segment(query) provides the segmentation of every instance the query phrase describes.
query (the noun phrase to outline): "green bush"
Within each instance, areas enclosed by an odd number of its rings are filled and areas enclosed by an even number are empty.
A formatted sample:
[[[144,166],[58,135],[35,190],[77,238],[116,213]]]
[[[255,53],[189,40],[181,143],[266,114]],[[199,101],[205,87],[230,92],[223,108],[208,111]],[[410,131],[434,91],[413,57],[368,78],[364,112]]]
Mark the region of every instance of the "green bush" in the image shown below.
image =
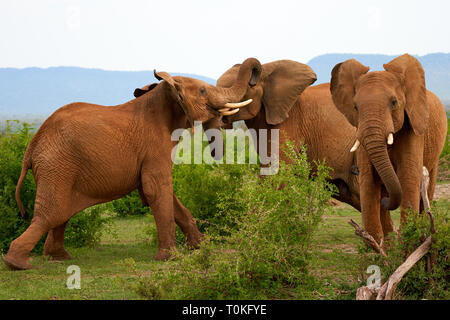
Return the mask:
[[[139,195],[137,191],[133,191],[133,192],[119,199],[112,201],[111,203],[114,211],[118,216],[123,217],[134,215],[144,215],[150,212],[150,208],[143,206],[142,202]]]
[[[245,210],[246,205],[244,201],[238,202],[237,199],[245,177],[249,172],[254,172],[259,169],[257,164],[248,164],[249,153],[255,151],[249,147],[252,142],[245,140],[245,150],[238,150],[238,144],[233,144],[234,150],[235,162],[237,155],[243,155],[246,159],[244,164],[176,164],[173,168],[173,177],[174,191],[181,202],[193,215],[201,232],[207,232],[210,236],[229,235],[231,230],[235,230],[239,223],[239,221]],[[209,142],[203,142],[203,149],[209,150],[207,146]],[[223,134],[224,146],[227,144],[226,137]],[[191,155],[194,157],[195,153],[192,145]],[[206,151],[208,158],[210,154]]]
[[[231,202],[235,201],[235,208],[241,208],[238,228],[231,228],[228,235],[221,237],[221,241],[209,241],[218,238],[213,236],[205,241],[199,250],[182,254],[176,254],[177,258],[172,265],[149,277],[140,279],[137,291],[143,296],[150,299],[251,299],[286,298],[294,291],[301,291],[303,286],[311,280],[308,273],[310,257],[309,253],[311,238],[319,223],[334,189],[327,181],[328,169],[322,164],[318,164],[316,173],[312,174],[311,164],[307,160],[306,152],[304,148],[298,154],[290,144],[287,150],[289,158],[294,160],[291,165],[281,163],[279,173],[262,179],[251,170],[247,170],[242,176],[236,190],[233,194],[234,199],[222,198],[218,201],[224,213]]]
[[[450,201],[444,200],[438,202],[434,202],[431,209],[434,219],[435,227],[437,231],[432,237],[433,241],[431,250],[408,271],[398,285],[393,298],[398,299],[442,299],[446,300],[450,299],[449,289],[450,277],[450,256],[449,252],[450,244],[449,207]],[[409,212],[406,224],[401,230],[398,235],[393,235],[389,243],[386,257],[374,253],[364,245],[360,246],[361,258],[360,266],[361,271],[360,278],[367,278],[367,274],[362,274],[369,265],[376,265],[380,267],[383,284],[389,277],[405,260],[413,251],[419,247],[430,234],[430,220],[427,214],[421,213]],[[433,252],[438,258],[430,270],[427,264],[427,260]]]
[[[200,231],[205,232],[211,235],[228,235],[231,229],[235,229],[237,221],[244,211],[244,204],[236,201],[237,194],[242,185],[244,176],[249,169],[249,165],[189,165],[182,164],[175,166],[173,171],[174,187],[174,191],[177,196],[183,205],[188,208],[195,218]]]
[[[15,199],[15,191],[18,179],[20,175],[22,165],[22,161],[26,148],[33,136],[33,129],[31,125],[17,121],[13,122],[9,121],[4,135],[0,136],[0,254],[8,251],[10,243],[24,232],[30,224],[34,207],[36,188],[31,171],[29,171],[21,189],[21,201],[29,215],[24,219],[22,218]],[[66,242],[68,246],[75,246],[79,247],[96,243],[109,220],[102,212],[102,206],[88,209],[72,218],[68,224],[65,235]],[[35,247],[34,252],[42,253],[45,236],[42,238]],[[15,129],[11,130],[14,123]]]

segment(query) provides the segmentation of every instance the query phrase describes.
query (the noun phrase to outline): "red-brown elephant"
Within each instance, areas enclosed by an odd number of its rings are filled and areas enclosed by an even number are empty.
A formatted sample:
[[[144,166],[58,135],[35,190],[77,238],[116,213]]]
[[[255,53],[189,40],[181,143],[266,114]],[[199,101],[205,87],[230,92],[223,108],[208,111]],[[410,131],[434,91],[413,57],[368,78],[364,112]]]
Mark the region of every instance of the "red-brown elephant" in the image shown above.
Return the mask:
[[[339,194],[334,196],[339,200],[345,202],[360,210],[358,181],[355,155],[348,152],[354,142],[356,135],[356,130],[337,109],[334,104],[331,96],[329,83],[313,86],[309,86],[316,81],[316,74],[309,66],[292,60],[279,60],[262,65],[262,70],[260,81],[255,85],[249,87],[243,99],[253,99],[250,104],[233,115],[224,116],[222,120],[229,127],[233,121],[244,120],[247,128],[256,130],[257,139],[259,140],[258,131],[260,129],[279,129],[279,145],[281,146],[288,140],[294,142],[297,148],[302,144],[306,144],[308,158],[311,162],[325,160],[327,165],[331,168],[331,180],[339,190]],[[217,87],[229,88],[235,85],[243,65],[237,64],[225,72],[217,81]],[[267,146],[269,150],[271,135],[269,130]],[[224,125],[215,118],[209,122],[217,121],[216,126]],[[286,160],[283,153],[282,151],[279,158]]]
[[[41,126],[28,147],[23,160],[22,170],[16,191],[16,198],[23,215],[24,209],[20,202],[20,188],[28,170],[32,170],[37,187],[34,214],[31,224],[23,234],[12,242],[3,262],[11,269],[28,269],[32,267],[28,260],[30,252],[41,237],[48,232],[43,254],[58,260],[71,258],[64,246],[64,233],[67,222],[71,217],[85,208],[119,198],[137,189],[145,203],[151,207],[157,225],[159,249],[155,259],[167,259],[170,255],[170,250],[175,247],[175,222],[186,235],[188,244],[194,247],[198,246],[201,235],[191,214],[174,195],[172,185],[172,165],[171,152],[175,144],[171,139],[172,130],[185,127],[187,122],[200,121],[205,122],[219,115],[215,109],[226,108],[233,109],[246,93],[248,84],[253,85],[258,81],[261,67],[257,60],[250,58],[243,63],[244,68],[240,73],[236,85],[229,89],[217,88],[202,81],[184,77],[172,77],[164,72],[155,73],[156,79],[165,81],[134,91],[137,98],[118,106],[108,107],[84,103],[72,103],[57,110]]]
[[[352,59],[336,65],[332,71],[331,88],[334,103],[345,116],[351,125],[357,128],[356,142],[351,150],[356,152],[360,175],[359,179],[362,215],[364,227],[378,242],[394,230],[389,211],[401,207],[401,221],[405,221],[407,209],[420,210],[420,191],[423,165],[428,169],[430,176],[428,194],[432,200],[436,182],[439,156],[445,143],[447,128],[447,119],[444,107],[438,97],[426,89],[424,70],[417,59],[409,55],[405,54],[384,65],[385,71],[368,72],[369,68]]]

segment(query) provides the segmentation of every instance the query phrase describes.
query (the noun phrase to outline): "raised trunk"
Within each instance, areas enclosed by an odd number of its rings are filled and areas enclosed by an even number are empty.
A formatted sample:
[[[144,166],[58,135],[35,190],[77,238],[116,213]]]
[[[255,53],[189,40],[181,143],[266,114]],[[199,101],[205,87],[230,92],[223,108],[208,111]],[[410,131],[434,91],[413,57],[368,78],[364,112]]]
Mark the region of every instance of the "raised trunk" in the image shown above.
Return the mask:
[[[249,86],[254,86],[258,82],[261,72],[262,68],[260,63],[257,59],[253,58],[249,58],[244,61],[240,67],[237,79],[231,88],[214,87],[217,94],[212,97],[213,103],[212,107],[220,109],[226,103],[233,102],[231,103],[240,102],[245,95]]]
[[[395,210],[400,206],[402,198],[402,189],[399,181],[388,155],[386,141],[386,137],[381,133],[373,133],[370,135],[363,135],[362,143],[368,154],[369,158],[385,186],[389,194],[389,198],[384,198],[381,203],[384,208],[390,210]]]

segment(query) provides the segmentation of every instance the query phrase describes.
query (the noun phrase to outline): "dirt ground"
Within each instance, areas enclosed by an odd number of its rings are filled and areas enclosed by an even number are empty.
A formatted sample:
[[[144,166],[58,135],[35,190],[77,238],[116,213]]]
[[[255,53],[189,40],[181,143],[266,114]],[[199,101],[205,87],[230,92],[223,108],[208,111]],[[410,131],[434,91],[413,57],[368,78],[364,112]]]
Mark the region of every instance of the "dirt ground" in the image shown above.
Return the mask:
[[[437,184],[435,189],[434,198],[435,199],[450,199],[450,183],[446,183],[444,184]]]

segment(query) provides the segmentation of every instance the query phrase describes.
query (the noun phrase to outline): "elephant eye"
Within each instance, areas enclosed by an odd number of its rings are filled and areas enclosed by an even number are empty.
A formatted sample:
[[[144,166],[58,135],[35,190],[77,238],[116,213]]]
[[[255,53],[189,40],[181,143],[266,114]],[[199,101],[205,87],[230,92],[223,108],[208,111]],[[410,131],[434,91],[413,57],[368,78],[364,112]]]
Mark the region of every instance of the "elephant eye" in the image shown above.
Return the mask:
[[[391,105],[393,108],[397,106],[398,103],[396,99],[394,97],[391,101]]]
[[[204,95],[205,93],[206,95],[206,89],[203,87],[201,87],[200,90],[200,94]]]
[[[354,104],[354,108],[357,112],[358,110],[358,108],[356,104]]]

